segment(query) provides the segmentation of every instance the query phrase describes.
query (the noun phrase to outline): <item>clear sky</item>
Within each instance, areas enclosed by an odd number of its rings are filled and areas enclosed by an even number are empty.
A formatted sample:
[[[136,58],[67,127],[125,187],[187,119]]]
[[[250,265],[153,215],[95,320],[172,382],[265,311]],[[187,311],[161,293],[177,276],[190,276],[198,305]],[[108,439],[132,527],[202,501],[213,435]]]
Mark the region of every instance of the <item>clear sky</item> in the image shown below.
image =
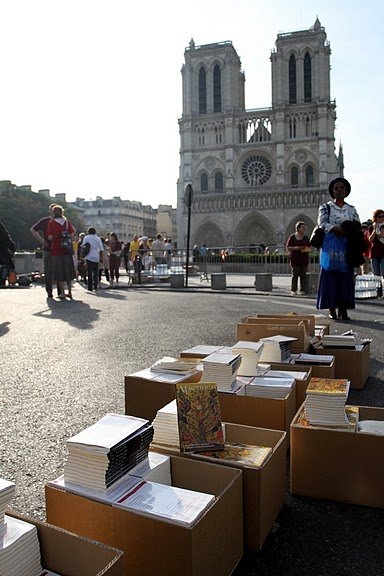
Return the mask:
[[[176,187],[179,165],[179,143],[178,120],[182,112],[181,68],[184,60],[184,50],[193,36],[196,45],[231,40],[241,59],[246,78],[246,109],[271,106],[271,71],[269,58],[278,33],[309,29],[318,17],[331,45],[331,96],[337,102],[336,151],[341,140],[344,149],[345,175],[353,185],[349,201],[356,206],[362,220],[370,217],[373,210],[384,206],[381,178],[384,84],[382,45],[383,4],[377,0],[368,0],[357,5],[349,0],[301,0],[290,2],[286,0],[149,0],[141,2],[122,0],[0,0],[0,61],[1,77],[0,100],[1,127],[0,140],[0,179],[19,185],[30,184],[35,191],[47,188],[53,193],[66,193],[68,199],[118,196],[156,206],[160,203],[176,205]]]

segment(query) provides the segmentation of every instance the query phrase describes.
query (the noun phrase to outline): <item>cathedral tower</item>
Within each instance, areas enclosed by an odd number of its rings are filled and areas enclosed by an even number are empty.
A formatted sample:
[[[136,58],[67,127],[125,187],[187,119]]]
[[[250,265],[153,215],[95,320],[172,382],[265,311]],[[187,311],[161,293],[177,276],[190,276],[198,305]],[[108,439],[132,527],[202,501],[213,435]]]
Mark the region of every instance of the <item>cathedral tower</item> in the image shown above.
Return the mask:
[[[210,247],[261,244],[282,247],[298,219],[305,221],[309,230],[315,225],[318,205],[328,198],[327,183],[343,169],[336,156],[334,140],[335,104],[330,98],[330,48],[318,18],[313,27],[308,30],[277,35],[276,47],[271,54],[272,78],[272,108],[246,110],[244,92],[245,76],[235,49],[230,41],[198,46],[192,40],[185,52],[185,62],[182,69],[183,95],[183,112],[179,124],[181,144],[177,210],[178,214],[178,248],[186,247],[186,208],[183,200],[186,184],[191,183],[194,191],[191,226],[191,243]]]

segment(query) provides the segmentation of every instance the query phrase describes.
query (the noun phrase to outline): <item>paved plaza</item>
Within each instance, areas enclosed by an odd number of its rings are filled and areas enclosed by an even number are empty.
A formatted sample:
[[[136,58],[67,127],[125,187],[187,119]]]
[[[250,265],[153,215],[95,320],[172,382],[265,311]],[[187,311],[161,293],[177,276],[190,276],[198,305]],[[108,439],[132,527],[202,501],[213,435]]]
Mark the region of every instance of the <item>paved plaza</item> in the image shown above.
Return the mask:
[[[290,297],[289,278],[274,279],[272,293],[256,293],[251,276],[248,286],[227,285],[226,291],[215,291],[196,277],[188,290],[172,290],[167,286],[129,286],[123,276],[121,287],[112,290],[104,289],[93,295],[78,283],[74,290],[74,301],[47,300],[42,286],[0,290],[0,423],[1,429],[0,476],[17,482],[17,495],[12,507],[19,512],[41,519],[45,519],[44,484],[62,473],[66,454],[66,439],[93,423],[107,412],[124,412],[124,376],[149,366],[162,356],[178,354],[183,349],[200,343],[231,345],[236,341],[236,324],[243,316],[262,312],[285,313],[290,312],[315,313],[315,297]],[[235,576],[298,576],[302,574],[317,576],[383,576],[384,564],[382,544],[384,517],[383,510],[291,496],[287,475],[287,490],[284,506],[261,552],[257,554],[246,554],[235,572]],[[354,323],[334,323],[332,333],[341,333],[353,327],[361,337],[371,337],[371,377],[364,390],[352,390],[348,399],[351,404],[384,406],[383,315],[384,300],[358,301],[356,310],[351,312]]]

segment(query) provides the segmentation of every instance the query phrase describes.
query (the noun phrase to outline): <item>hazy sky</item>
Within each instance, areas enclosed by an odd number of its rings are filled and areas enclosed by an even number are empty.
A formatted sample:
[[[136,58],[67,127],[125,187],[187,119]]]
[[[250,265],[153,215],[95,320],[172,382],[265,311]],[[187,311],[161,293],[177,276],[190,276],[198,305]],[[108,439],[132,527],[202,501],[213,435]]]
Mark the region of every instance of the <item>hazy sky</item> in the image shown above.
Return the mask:
[[[176,206],[176,187],[179,165],[179,144],[178,120],[182,112],[181,68],[184,60],[184,51],[192,36],[196,45],[231,40],[241,59],[246,78],[246,109],[271,106],[271,66],[269,58],[278,33],[311,28],[318,16],[331,45],[331,96],[337,102],[336,151],[341,140],[344,148],[345,174],[353,186],[349,201],[356,206],[362,220],[370,217],[373,209],[384,208],[384,196],[380,186],[382,157],[384,76],[381,45],[384,8],[378,0],[367,0],[357,6],[349,0],[294,1],[280,0],[176,0],[151,0],[136,3],[123,0],[0,0],[1,133],[0,142],[0,179],[19,185],[30,184],[34,191],[47,187],[53,193],[66,193],[67,199],[117,196],[150,204],[166,203]]]

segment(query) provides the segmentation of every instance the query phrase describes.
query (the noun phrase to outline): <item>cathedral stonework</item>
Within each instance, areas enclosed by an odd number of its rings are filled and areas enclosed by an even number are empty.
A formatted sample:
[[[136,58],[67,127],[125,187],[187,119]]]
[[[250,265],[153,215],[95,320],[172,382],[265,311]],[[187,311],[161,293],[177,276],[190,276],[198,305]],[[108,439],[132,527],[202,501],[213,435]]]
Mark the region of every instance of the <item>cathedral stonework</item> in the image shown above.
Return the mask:
[[[318,205],[328,199],[328,184],[331,179],[343,174],[342,150],[336,157],[334,133],[335,129],[336,105],[330,98],[330,48],[325,31],[318,19],[309,30],[278,34],[275,47],[271,55],[272,81],[272,108],[246,110],[245,105],[245,78],[240,59],[230,41],[198,46],[192,40],[185,52],[185,62],[182,69],[183,111],[179,124],[181,142],[177,208],[178,248],[186,247],[187,211],[184,199],[186,186],[191,183],[193,190],[191,229],[191,244],[206,245],[210,247],[264,245],[282,248],[298,220],[305,221],[309,233],[316,224]]]

